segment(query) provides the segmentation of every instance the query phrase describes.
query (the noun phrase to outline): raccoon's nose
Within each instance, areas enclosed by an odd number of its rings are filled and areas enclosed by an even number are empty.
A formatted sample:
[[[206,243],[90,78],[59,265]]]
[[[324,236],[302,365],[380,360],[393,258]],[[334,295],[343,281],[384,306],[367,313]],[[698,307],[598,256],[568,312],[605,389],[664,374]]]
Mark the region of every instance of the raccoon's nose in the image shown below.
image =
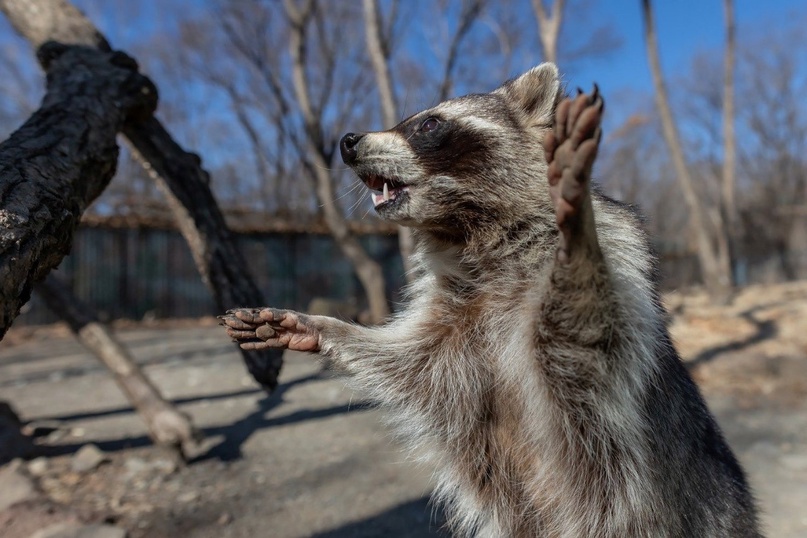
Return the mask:
[[[364,135],[362,134],[348,133],[343,136],[340,142],[340,151],[344,163],[349,165],[353,163],[357,156],[358,152],[356,148],[357,144]]]

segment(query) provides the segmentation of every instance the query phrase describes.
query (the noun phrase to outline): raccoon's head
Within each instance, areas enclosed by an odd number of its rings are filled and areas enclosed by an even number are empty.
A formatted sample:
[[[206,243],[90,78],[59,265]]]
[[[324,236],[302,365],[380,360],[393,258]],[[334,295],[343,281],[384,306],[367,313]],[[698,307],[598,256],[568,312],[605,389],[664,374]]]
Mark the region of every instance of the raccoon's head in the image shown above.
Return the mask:
[[[388,131],[344,135],[340,144],[342,158],[368,187],[376,210],[381,217],[405,225],[461,238],[478,229],[507,225],[528,219],[548,203],[545,159],[540,141],[551,127],[555,108],[561,96],[557,67],[545,62],[488,94],[475,94],[450,100],[412,116]]]

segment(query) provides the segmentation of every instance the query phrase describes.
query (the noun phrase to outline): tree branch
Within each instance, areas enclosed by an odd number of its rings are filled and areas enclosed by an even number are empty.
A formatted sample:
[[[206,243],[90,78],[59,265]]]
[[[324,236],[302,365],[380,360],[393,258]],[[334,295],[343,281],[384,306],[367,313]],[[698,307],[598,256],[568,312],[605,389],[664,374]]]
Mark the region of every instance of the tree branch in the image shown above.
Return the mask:
[[[733,0],[723,0],[726,30],[726,46],[724,60],[723,122],[724,144],[724,158],[722,174],[722,193],[725,224],[729,232],[731,248],[736,248],[736,225],[738,220],[735,196],[736,188],[736,142],[734,122],[735,118],[734,77],[736,42]]]
[[[318,200],[322,206],[326,224],[335,240],[346,257],[350,260],[367,295],[372,323],[381,323],[389,313],[384,286],[383,274],[378,263],[368,256],[359,242],[351,233],[344,217],[336,204],[333,182],[329,171],[330,163],[324,150],[319,118],[315,116],[311,103],[307,77],[305,72],[306,56],[305,35],[307,22],[313,12],[313,2],[307,1],[302,8],[297,7],[292,0],[283,0],[291,28],[289,45],[292,61],[292,66],[295,94],[306,128],[312,162],[304,163],[316,179]]]
[[[150,115],[156,104],[156,90],[149,80],[138,73],[136,62],[122,53],[103,53],[84,47],[47,43],[38,50],[38,56],[47,72],[47,92],[40,107],[23,126],[0,145],[0,297],[0,339],[4,335],[22,306],[30,297],[32,286],[60,263],[71,247],[73,235],[84,210],[102,191],[114,175],[118,154],[116,135],[128,117]]]
[[[544,61],[551,62],[557,64],[557,45],[561,27],[565,5],[565,0],[555,0],[552,8],[551,13],[547,13],[542,0],[532,0],[533,7],[539,27],[539,38],[541,42],[543,51]]]
[[[692,231],[696,239],[698,255],[706,286],[714,296],[725,294],[730,285],[729,279],[712,246],[704,218],[705,213],[701,200],[695,190],[694,183],[685,159],[678,131],[673,118],[666,87],[662,77],[652,9],[649,0],[642,0],[642,10],[645,34],[645,41],[655,92],[655,98],[662,125],[662,129],[685,200],[689,209]]]
[[[466,0],[463,3],[456,30],[449,44],[442,81],[438,94],[438,102],[448,99],[452,91],[453,81],[452,75],[456,64],[459,58],[459,48],[464,38],[481,12],[486,0]]]
[[[157,119],[150,117],[143,122],[126,122],[124,133],[133,147],[133,152],[167,198],[180,230],[188,243],[203,281],[211,289],[219,309],[225,310],[234,306],[264,303],[262,295],[249,274],[246,263],[236,247],[210,189],[208,173],[201,167],[201,161],[197,155],[184,151],[173,139]],[[90,44],[103,50],[109,48],[108,42],[85,16],[66,0],[0,0],[0,8],[19,32],[35,45],[49,37],[55,37],[66,43]],[[275,351],[249,352],[241,350],[242,355],[249,371],[260,384],[270,389],[275,388],[283,356]]]
[[[178,449],[183,458],[188,459],[197,456],[200,449],[201,433],[194,428],[189,417],[175,408],[170,402],[163,398],[159,391],[143,373],[133,359],[128,351],[107,326],[101,323],[92,308],[78,299],[62,281],[51,274],[36,287],[36,291],[44,300],[50,309],[66,322],[82,344],[93,353],[107,367],[133,407],[146,423],[150,436],[155,443]]]

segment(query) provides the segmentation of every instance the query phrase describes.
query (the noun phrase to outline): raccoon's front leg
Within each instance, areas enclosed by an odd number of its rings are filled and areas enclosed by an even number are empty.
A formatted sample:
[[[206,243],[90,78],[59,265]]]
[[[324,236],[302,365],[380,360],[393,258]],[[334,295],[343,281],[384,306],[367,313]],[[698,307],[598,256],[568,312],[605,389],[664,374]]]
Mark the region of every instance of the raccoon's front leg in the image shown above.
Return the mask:
[[[598,239],[590,186],[591,172],[601,135],[600,123],[603,111],[603,102],[596,87],[591,94],[579,93],[576,97],[563,100],[557,107],[554,130],[545,137],[543,144],[549,165],[548,174],[550,192],[555,208],[558,231],[557,255],[551,275],[551,282],[543,299],[541,319],[536,340],[544,354],[546,372],[559,389],[566,387],[575,393],[580,389],[598,383],[596,372],[603,362],[618,322],[614,317],[614,307],[610,276]]]
[[[240,347],[246,350],[252,350],[270,348],[282,348],[307,352],[321,352],[323,345],[323,336],[328,335],[332,336],[342,333],[349,333],[351,326],[336,319],[323,316],[312,316],[288,310],[268,308],[243,308],[230,310],[223,316],[218,317],[226,328],[229,336],[239,343]]]
[[[557,256],[560,263],[568,263],[573,254],[597,257],[601,255],[597,243],[593,212],[589,188],[591,172],[601,136],[600,124],[604,107],[604,102],[595,84],[592,94],[585,94],[581,90],[575,99],[565,99],[557,106],[554,129],[544,139],[543,144],[548,164],[548,177],[551,197],[555,207],[557,225],[560,232]]]

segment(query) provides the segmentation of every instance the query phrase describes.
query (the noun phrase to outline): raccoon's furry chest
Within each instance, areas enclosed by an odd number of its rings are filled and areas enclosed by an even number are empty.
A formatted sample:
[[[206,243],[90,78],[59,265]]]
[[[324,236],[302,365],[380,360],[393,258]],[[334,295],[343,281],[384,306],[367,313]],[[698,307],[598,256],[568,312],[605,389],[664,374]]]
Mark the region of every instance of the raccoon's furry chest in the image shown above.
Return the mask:
[[[459,527],[483,529],[482,516],[495,529],[512,529],[512,536],[537,536],[547,511],[556,511],[565,497],[557,494],[557,477],[552,469],[564,449],[563,431],[558,428],[555,397],[541,367],[549,352],[537,344],[536,335],[550,330],[543,326],[543,301],[552,282],[540,262],[509,265],[509,272],[485,280],[478,276],[474,286],[464,279],[435,277],[428,285],[427,292],[415,299],[400,325],[414,326],[419,344],[410,349],[419,353],[406,357],[418,381],[408,386],[404,405],[390,412],[401,434],[436,471],[436,497],[450,502],[453,514],[464,514],[470,519],[459,523]]]
[[[534,364],[536,352],[530,330],[536,307],[532,292],[522,286],[512,286],[485,293],[449,289],[422,302],[429,305],[428,315],[423,311],[420,337],[434,344],[423,349],[423,357],[409,357],[421,382],[414,384],[407,403],[420,410],[429,409],[428,414],[407,412],[408,405],[391,411],[400,431],[437,470],[437,494],[452,498],[455,502],[488,503],[491,498],[510,506],[529,506],[531,494],[525,488],[524,477],[531,475],[539,457],[533,442],[535,420],[529,417],[542,391],[524,378],[524,372]]]

